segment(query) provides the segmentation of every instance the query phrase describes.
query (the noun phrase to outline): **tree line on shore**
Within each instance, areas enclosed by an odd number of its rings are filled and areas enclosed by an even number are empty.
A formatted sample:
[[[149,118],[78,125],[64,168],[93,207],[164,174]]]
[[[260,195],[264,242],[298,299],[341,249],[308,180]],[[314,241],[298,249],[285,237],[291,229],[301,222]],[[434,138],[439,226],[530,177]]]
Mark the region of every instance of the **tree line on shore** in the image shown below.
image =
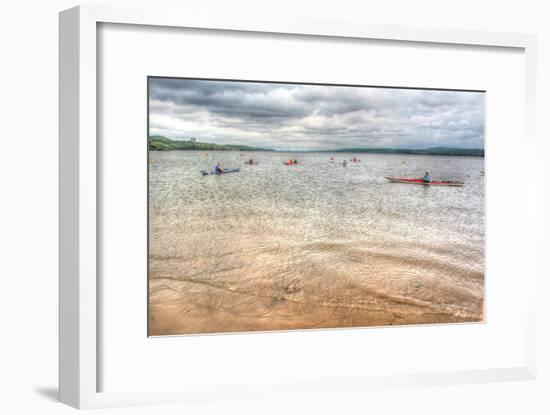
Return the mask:
[[[175,140],[162,136],[156,135],[149,137],[149,150],[154,151],[187,150],[216,151],[275,151],[277,150],[243,145],[236,145],[228,144],[224,145],[204,142],[200,142],[193,140]],[[484,157],[485,153],[483,148],[464,148],[442,147],[433,147],[424,149],[390,148],[344,148],[333,150],[319,150],[316,152],[335,153],[367,153],[390,154],[429,155]]]

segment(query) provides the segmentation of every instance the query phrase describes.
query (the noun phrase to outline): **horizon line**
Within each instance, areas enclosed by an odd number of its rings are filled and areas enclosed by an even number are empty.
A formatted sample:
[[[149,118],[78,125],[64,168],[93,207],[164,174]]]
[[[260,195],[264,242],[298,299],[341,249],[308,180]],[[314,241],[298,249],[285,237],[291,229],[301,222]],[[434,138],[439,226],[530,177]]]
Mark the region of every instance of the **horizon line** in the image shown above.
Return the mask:
[[[243,144],[234,144],[230,143],[226,144],[221,144],[213,142],[203,141],[198,141],[197,139],[196,143],[211,144],[222,146],[242,146],[278,152],[324,152],[348,150],[408,150],[415,151],[422,150],[443,149],[466,150],[481,150],[485,151],[485,147],[458,147],[439,145],[428,147],[351,147],[325,148],[313,149],[290,147],[286,149],[279,147],[272,147],[259,145]],[[149,138],[158,137],[166,138],[166,139],[174,141],[185,141],[190,142],[194,137],[186,138],[172,138],[158,134],[149,134]]]

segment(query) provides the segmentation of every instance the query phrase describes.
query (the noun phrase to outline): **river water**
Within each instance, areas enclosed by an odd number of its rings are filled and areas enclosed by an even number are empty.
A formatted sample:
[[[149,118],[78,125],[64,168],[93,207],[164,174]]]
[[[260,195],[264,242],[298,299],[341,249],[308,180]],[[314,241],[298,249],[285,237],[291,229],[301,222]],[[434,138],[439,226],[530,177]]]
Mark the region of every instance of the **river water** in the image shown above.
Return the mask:
[[[483,321],[484,277],[484,158],[370,154],[254,152],[250,153],[181,151],[159,152],[151,151],[149,166],[149,334],[154,335],[433,323]],[[420,177],[428,170],[434,179],[465,181],[465,187],[439,187],[390,183],[383,177]],[[212,170],[218,161],[226,167],[241,167],[240,172],[218,176],[202,176],[199,170]],[[287,167],[282,161],[296,157],[302,164]],[[259,165],[245,165],[244,161],[251,157],[258,161]],[[355,163],[348,161],[355,156],[362,161]]]

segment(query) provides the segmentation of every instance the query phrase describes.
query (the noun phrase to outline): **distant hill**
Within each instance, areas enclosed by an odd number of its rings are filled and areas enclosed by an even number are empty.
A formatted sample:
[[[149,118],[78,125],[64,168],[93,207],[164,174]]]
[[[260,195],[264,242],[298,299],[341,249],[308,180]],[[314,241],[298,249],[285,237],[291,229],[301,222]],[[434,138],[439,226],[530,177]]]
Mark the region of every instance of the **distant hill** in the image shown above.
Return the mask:
[[[458,156],[484,157],[484,149],[478,148],[468,149],[470,148],[432,147],[434,148],[420,149],[410,149],[388,148],[344,148],[325,152],[337,152],[360,153],[398,154],[425,155]]]
[[[194,142],[190,140],[173,140],[163,136],[149,136],[149,149],[153,151],[187,150],[218,151],[274,151],[267,149],[241,145],[221,145],[212,143],[200,142]]]
[[[153,151],[188,150],[217,151],[276,151],[278,150],[241,145],[224,145],[202,142],[194,142],[190,140],[173,140],[163,136],[156,135],[149,137],[149,149]],[[443,147],[432,147],[434,148],[420,149],[382,148],[345,148],[333,150],[319,150],[313,152],[334,153],[342,152],[351,153],[367,153],[390,154],[432,155],[449,156],[459,156],[484,157],[484,149],[478,148],[474,149]]]

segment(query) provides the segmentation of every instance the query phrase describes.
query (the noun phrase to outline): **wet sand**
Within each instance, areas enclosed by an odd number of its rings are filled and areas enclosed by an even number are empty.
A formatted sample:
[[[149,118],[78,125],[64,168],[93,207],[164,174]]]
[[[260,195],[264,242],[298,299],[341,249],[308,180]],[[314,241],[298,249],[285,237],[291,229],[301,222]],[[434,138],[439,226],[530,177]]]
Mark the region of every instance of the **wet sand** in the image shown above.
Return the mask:
[[[346,305],[342,305],[321,296],[307,296],[300,293],[288,293],[284,289],[278,296],[261,296],[248,292],[239,292],[235,289],[229,288],[213,287],[202,283],[170,281],[166,280],[155,283],[156,287],[151,288],[152,298],[150,308],[150,335],[176,335],[181,334],[237,332],[355,327],[380,326],[414,324],[473,322],[482,321],[482,301],[478,303],[478,315],[462,317],[437,311],[421,305],[409,305],[366,295],[362,297],[362,302]]]
[[[187,256],[151,256],[149,335],[234,332],[398,325],[402,324],[474,322],[483,320],[483,274],[432,260],[422,262],[415,256],[393,255],[360,245],[356,242],[300,244],[295,249],[273,242],[269,248],[265,241],[258,247],[253,238],[247,238],[220,253],[218,248],[213,248],[223,260],[213,261],[205,244],[197,244],[205,251]],[[451,286],[447,282],[450,277],[461,281],[459,285]],[[185,271],[192,268],[197,271],[193,274]]]

